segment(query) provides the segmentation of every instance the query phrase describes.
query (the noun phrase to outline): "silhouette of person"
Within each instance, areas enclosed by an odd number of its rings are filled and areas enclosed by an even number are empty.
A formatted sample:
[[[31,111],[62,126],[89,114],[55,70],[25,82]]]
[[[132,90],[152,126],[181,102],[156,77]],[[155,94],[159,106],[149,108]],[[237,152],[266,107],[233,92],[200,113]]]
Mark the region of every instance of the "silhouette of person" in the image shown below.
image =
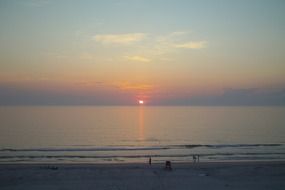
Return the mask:
[[[168,170],[172,170],[171,161],[166,161],[165,164],[165,169]]]
[[[149,165],[153,164],[152,163],[152,160],[150,156],[149,158]]]

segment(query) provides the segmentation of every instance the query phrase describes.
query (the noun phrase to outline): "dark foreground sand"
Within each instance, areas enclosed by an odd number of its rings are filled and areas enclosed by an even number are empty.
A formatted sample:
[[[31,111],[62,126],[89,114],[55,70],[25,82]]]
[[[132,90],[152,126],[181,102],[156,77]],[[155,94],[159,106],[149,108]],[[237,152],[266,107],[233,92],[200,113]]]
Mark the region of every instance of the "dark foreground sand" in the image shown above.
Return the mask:
[[[285,162],[233,162],[231,163],[201,163],[197,164],[189,163],[173,163],[173,171],[168,171],[163,169],[163,164],[155,164],[151,166],[144,164],[98,164],[94,165],[90,164],[18,164],[11,165],[5,164],[0,165],[0,189],[3,190],[25,189],[34,190],[58,189],[63,190],[77,189],[116,190],[146,190],[150,189],[159,190],[176,189],[178,190],[191,189],[195,190],[200,189],[214,189],[221,190],[225,189],[260,190],[266,189],[271,190],[285,190]]]

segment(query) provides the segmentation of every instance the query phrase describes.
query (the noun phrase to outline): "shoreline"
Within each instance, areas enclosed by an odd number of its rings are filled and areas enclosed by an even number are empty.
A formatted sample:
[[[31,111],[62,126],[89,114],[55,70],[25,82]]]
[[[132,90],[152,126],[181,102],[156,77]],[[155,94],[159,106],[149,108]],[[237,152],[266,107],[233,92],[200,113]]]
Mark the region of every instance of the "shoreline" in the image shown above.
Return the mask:
[[[144,162],[92,162],[43,162],[0,162],[0,167],[3,166],[13,166],[28,165],[32,166],[51,165],[56,165],[58,166],[63,165],[61,166],[68,165],[91,166],[105,166],[109,167],[116,166],[140,166],[149,165],[148,160]],[[172,164],[185,166],[186,165],[213,165],[217,164],[226,165],[232,165],[261,164],[285,164],[285,160],[281,159],[279,160],[226,160],[204,161],[196,162],[196,163],[192,161],[187,162],[183,161],[175,161],[169,160]],[[154,161],[152,162],[152,166],[157,165],[161,165],[165,164],[166,159],[165,161]]]

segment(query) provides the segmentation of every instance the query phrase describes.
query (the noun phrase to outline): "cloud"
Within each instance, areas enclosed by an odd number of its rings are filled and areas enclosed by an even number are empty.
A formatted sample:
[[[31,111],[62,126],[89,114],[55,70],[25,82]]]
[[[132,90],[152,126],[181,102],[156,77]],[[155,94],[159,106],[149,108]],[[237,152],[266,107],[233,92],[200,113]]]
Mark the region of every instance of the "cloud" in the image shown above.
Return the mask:
[[[153,89],[153,85],[148,84],[136,83],[122,82],[118,82],[113,84],[115,85],[114,86],[122,90],[141,90],[145,91]]]
[[[93,36],[92,39],[97,43],[105,45],[109,45],[110,48],[121,46],[129,49],[124,49],[124,51],[127,51],[125,55],[119,55],[124,59],[129,61],[146,63],[154,61],[167,61],[172,60],[167,56],[179,52],[185,53],[183,50],[195,50],[199,49],[206,48],[209,42],[203,39],[193,40],[192,36],[192,32],[186,31],[175,31],[161,35],[141,33],[110,34],[98,34]],[[120,53],[116,51],[115,54]],[[87,59],[90,56],[86,56]]]
[[[201,49],[206,47],[207,45],[207,41],[199,41],[195,42],[191,41],[191,42],[182,43],[174,44],[174,47],[177,48],[192,49]]]
[[[144,33],[129,33],[125,34],[109,34],[97,35],[93,36],[93,39],[97,42],[99,42],[103,44],[113,44],[128,45],[133,43],[138,42],[142,40],[146,37],[146,34]]]
[[[131,61],[144,62],[146,63],[151,61],[151,60],[145,57],[141,56],[125,56],[126,59]]]
[[[248,89],[224,89],[223,93],[219,95],[207,95],[191,96],[187,95],[183,97],[172,97],[160,100],[156,100],[155,104],[166,105],[188,105],[211,106],[285,106],[285,88],[277,89],[266,89],[250,88]]]
[[[150,51],[154,52],[154,56],[158,56],[162,57],[163,54],[171,53],[172,52],[176,52],[182,49],[189,49],[187,50],[195,49],[199,49],[206,48],[208,43],[208,41],[201,39],[203,40],[195,41],[191,41],[191,39],[190,32],[184,31],[176,31],[178,32],[173,32],[168,34],[157,36],[153,36],[153,39],[154,43],[150,43],[146,48],[145,52],[150,52]]]

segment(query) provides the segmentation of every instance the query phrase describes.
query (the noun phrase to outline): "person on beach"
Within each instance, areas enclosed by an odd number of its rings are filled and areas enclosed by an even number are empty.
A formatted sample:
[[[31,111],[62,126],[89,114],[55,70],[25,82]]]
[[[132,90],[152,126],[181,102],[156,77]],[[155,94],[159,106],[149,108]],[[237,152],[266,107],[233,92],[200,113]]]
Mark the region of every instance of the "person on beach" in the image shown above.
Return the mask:
[[[149,157],[149,165],[153,164],[152,163],[151,157]]]
[[[171,161],[166,161],[165,164],[165,169],[168,170],[172,170]]]
[[[196,155],[193,155],[193,162],[196,163]]]

